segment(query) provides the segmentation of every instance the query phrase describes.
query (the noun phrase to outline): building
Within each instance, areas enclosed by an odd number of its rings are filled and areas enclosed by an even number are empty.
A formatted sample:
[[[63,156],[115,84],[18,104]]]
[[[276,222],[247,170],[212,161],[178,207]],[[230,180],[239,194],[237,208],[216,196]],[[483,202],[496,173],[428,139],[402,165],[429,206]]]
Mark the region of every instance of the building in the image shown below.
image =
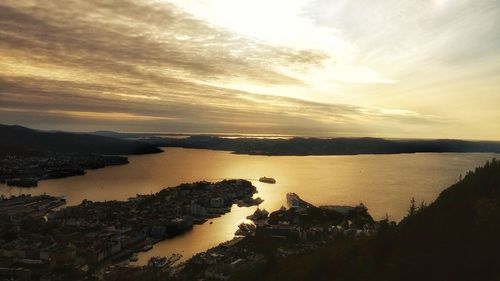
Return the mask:
[[[210,206],[212,207],[219,208],[224,206],[224,199],[220,197],[214,197],[216,198],[211,198],[210,201]]]

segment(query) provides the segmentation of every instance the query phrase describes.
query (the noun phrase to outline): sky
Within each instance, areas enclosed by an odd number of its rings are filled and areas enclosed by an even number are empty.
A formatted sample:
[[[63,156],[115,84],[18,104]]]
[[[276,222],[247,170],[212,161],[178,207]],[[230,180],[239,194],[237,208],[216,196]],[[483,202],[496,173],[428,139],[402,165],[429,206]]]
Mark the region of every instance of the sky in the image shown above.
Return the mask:
[[[335,0],[191,0],[78,0],[44,1],[4,0],[0,2],[0,123],[17,124],[39,129],[78,131],[110,130],[132,132],[234,133],[333,137],[446,138],[500,140],[500,0]]]

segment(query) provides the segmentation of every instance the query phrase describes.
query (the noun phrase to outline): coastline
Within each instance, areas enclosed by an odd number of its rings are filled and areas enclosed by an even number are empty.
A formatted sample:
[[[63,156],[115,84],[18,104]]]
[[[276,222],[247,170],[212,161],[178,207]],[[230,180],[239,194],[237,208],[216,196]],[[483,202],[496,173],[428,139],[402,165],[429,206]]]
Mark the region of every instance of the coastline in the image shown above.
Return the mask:
[[[5,156],[0,159],[0,171],[2,171],[2,175],[0,183],[4,183],[8,186],[26,188],[37,187],[40,180],[54,179],[84,175],[87,170],[92,170],[119,165],[124,165],[129,163],[128,157],[123,156],[92,154],[60,153],[50,153],[43,156]]]

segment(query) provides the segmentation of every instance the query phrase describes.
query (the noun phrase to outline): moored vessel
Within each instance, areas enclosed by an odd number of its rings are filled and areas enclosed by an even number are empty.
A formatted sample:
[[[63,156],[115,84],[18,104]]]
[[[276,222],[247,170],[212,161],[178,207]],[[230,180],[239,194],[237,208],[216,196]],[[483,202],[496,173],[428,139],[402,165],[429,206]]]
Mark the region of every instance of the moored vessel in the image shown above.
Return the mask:
[[[264,177],[260,177],[259,180],[259,181],[264,183],[275,184],[276,182],[276,180],[275,179],[271,177],[267,177],[263,176]]]

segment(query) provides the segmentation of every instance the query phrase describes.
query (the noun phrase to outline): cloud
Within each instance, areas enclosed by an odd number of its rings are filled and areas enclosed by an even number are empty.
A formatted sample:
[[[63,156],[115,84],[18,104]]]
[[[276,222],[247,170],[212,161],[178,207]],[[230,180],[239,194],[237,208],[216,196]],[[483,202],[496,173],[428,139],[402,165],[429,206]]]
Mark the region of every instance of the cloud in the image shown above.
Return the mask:
[[[436,54],[443,58],[436,67],[446,64],[459,65],[468,60],[462,56],[478,49],[494,53],[499,37],[487,38],[488,30],[495,29],[498,21],[493,18],[498,9],[486,12],[487,5],[478,4],[470,14],[459,7],[448,13],[426,4],[397,4],[388,0],[376,7],[364,1],[337,1],[333,4],[314,1],[272,2],[258,1],[244,9],[233,3],[232,8],[223,18],[217,7],[228,8],[228,1],[175,2],[145,0],[75,1],[50,1],[6,0],[0,4],[0,113],[1,121],[45,128],[139,130],[160,131],[278,133],[312,135],[399,135],[396,124],[418,128],[417,134],[433,128],[443,128],[455,119],[423,106],[413,108],[402,102],[379,102],[372,92],[383,88],[385,96],[411,95],[410,89],[419,89],[422,96],[432,83],[444,83],[417,75],[412,83],[406,84],[410,75],[423,72],[425,65]],[[487,43],[483,49],[468,43],[447,53],[442,50],[452,42],[456,45],[461,33],[452,27],[461,27],[473,38]],[[411,10],[424,9],[427,14],[440,12],[442,16],[431,16],[428,22]],[[485,15],[485,25],[471,24],[479,15]],[[388,12],[395,4],[401,15]],[[404,26],[410,32],[407,37],[397,24]],[[489,65],[489,77],[498,69]],[[410,101],[426,100],[413,96]],[[434,40],[433,32],[439,33],[438,39]],[[462,19],[455,19],[453,15],[463,15]],[[320,11],[310,9],[313,4]]]
[[[178,12],[170,5],[154,5],[148,6],[129,1],[121,1],[103,4],[98,1],[81,3],[77,1],[64,1],[64,9],[56,7],[56,2],[44,3],[43,6],[23,7],[16,1],[17,7],[1,6],[2,30],[0,34],[4,54],[9,55],[21,56],[26,60],[43,62],[47,67],[83,68],[88,71],[96,71],[108,76],[122,75],[149,78],[153,76],[185,76],[206,80],[239,77],[272,84],[292,84],[300,81],[274,71],[270,66],[274,64],[294,64],[303,65],[318,63],[322,57],[316,52],[278,49],[243,38],[239,38],[225,31],[211,28],[204,23]],[[263,62],[263,57],[274,60],[269,64]],[[81,10],[93,12],[82,14]],[[111,8],[121,7],[116,11]],[[234,55],[235,49],[240,54]],[[179,36],[185,39],[178,40]]]
[[[348,129],[360,135],[372,131],[364,126],[371,122],[376,123],[386,119],[406,123],[420,122],[422,123],[431,122],[435,117],[423,116],[413,112],[367,108],[350,105],[321,103],[271,95],[260,95],[214,87],[208,87],[209,93],[196,95],[196,100],[179,98],[159,99],[129,98],[128,96],[120,98],[116,95],[100,94],[100,91],[117,91],[96,85],[62,81],[56,82],[52,80],[34,80],[30,78],[19,78],[8,80],[0,80],[0,88],[4,89],[0,96],[2,103],[0,115],[4,121],[20,120],[33,123],[43,121],[53,126],[64,120],[73,124],[79,124],[78,128],[85,128],[95,120],[101,120],[102,124],[127,131],[147,128],[152,131],[191,132],[219,132],[223,133],[238,132],[264,133],[275,132],[298,135],[318,135],[331,134]],[[197,85],[192,85],[195,90]]]

